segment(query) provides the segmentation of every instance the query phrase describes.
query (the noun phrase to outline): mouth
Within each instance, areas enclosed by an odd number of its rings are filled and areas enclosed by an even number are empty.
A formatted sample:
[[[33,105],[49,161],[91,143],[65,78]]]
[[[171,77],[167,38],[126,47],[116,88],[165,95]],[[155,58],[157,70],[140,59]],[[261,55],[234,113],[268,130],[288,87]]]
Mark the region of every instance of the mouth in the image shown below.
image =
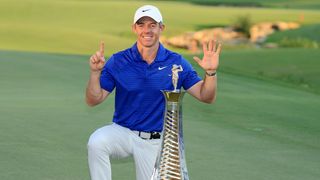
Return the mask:
[[[142,36],[143,39],[150,40],[154,37],[152,36]]]
[[[152,39],[153,36],[149,35],[143,35],[142,38],[148,40]]]

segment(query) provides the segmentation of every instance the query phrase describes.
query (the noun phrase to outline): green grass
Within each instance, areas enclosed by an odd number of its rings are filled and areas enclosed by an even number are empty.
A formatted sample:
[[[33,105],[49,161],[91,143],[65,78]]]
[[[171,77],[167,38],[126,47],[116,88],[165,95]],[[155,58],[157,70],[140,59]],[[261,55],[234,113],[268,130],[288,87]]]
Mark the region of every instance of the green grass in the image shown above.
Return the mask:
[[[305,1],[297,0],[271,0],[267,1],[263,0],[183,0],[195,4],[202,5],[223,6],[227,6],[248,7],[265,7],[280,8],[284,8],[305,9],[318,9],[320,8],[320,4],[318,0],[303,0]],[[183,1],[181,0],[172,0],[175,1]],[[166,1],[168,0],[163,0]]]
[[[306,8],[310,10],[295,9],[249,8],[200,6],[181,2],[135,1],[43,0],[0,0],[0,160],[0,179],[9,180],[84,180],[89,178],[86,156],[86,144],[90,134],[96,129],[111,122],[115,96],[111,95],[107,101],[95,108],[88,108],[84,101],[84,93],[89,74],[88,59],[90,54],[97,51],[100,39],[106,41],[106,50],[108,55],[132,45],[136,38],[130,31],[130,26],[135,9],[144,4],[155,4],[162,10],[167,28],[164,36],[171,36],[205,27],[224,26],[231,24],[236,16],[249,14],[254,22],[267,21],[297,21],[302,13],[305,18],[303,29],[274,35],[276,40],[288,34],[318,40],[316,35],[306,35],[317,31],[320,20],[320,12],[316,10],[319,6],[317,1],[274,1],[262,1],[273,7]],[[221,56],[221,63],[219,71],[218,98],[214,105],[203,104],[187,95],[184,100],[184,130],[188,168],[191,179],[246,180],[280,180],[284,179],[297,180],[305,179],[316,180],[320,175],[318,169],[320,165],[320,147],[318,138],[320,134],[319,111],[320,102],[319,91],[319,49],[258,49],[224,50]],[[113,179],[134,179],[134,165],[131,159],[113,160]],[[21,51],[54,52],[50,53],[20,52]],[[195,65],[196,70],[203,72]]]
[[[269,35],[266,42],[270,44],[270,42],[279,44],[281,46],[290,45],[292,46],[296,44],[293,44],[300,40],[301,41],[300,46],[301,47],[308,46],[312,46],[312,44],[319,44],[320,42],[320,35],[319,37],[320,31],[320,24],[313,24],[315,25],[311,25],[303,26],[298,29],[285,31],[279,32]],[[287,41],[287,44],[283,44],[286,43]]]
[[[320,4],[318,0],[303,0],[305,1],[297,0],[275,0],[271,1],[264,1],[264,5],[270,7],[281,8],[285,8],[302,9],[318,9],[320,8]]]
[[[318,170],[320,163],[319,155],[320,149],[318,141],[320,124],[318,120],[319,114],[318,107],[320,106],[319,95],[276,85],[272,83],[222,72],[219,75],[219,89],[217,102],[213,105],[208,105],[198,102],[190,96],[186,96],[184,100],[184,129],[188,168],[191,179],[217,179],[221,180],[236,179],[240,180],[271,179],[277,180],[284,179],[298,180],[302,179],[317,180],[320,174]],[[101,105],[95,108],[87,108],[84,102],[84,92],[89,72],[87,62],[88,56],[31,53],[7,51],[0,51],[0,140],[1,144],[0,179],[11,180],[21,179],[30,180],[83,180],[88,179],[88,171],[86,157],[86,143],[89,136],[95,129],[111,121],[113,110],[113,95]],[[119,161],[113,161],[113,173],[114,179],[132,179],[134,175],[134,166],[130,158]],[[230,58],[225,55],[224,60]]]
[[[308,91],[320,93],[320,82],[319,73],[320,65],[319,61],[320,57],[320,51],[317,49],[297,49],[289,48],[287,49],[265,49],[251,50],[247,49],[228,51],[222,52],[219,71],[225,72],[237,75],[242,75],[265,80],[284,85],[288,85],[295,88],[303,89]],[[192,56],[188,56],[190,60]]]
[[[192,4],[179,2],[137,1],[104,1],[88,1],[84,0],[54,1],[24,0],[26,1],[14,0],[0,0],[0,49],[9,50],[68,53],[77,54],[90,54],[96,51],[101,40],[104,40],[106,44],[106,52],[108,55],[125,48],[131,45],[135,38],[131,30],[131,25],[135,9],[144,4],[148,3],[157,5],[162,11],[167,28],[163,35],[170,37],[184,32],[197,30],[201,27],[211,27],[217,25],[231,25],[237,16],[246,14],[250,15],[253,22],[268,21],[298,21],[300,14],[304,13],[305,19],[304,24],[311,24],[320,23],[320,12],[315,10],[296,10],[282,9],[254,8],[216,7],[197,6]]]

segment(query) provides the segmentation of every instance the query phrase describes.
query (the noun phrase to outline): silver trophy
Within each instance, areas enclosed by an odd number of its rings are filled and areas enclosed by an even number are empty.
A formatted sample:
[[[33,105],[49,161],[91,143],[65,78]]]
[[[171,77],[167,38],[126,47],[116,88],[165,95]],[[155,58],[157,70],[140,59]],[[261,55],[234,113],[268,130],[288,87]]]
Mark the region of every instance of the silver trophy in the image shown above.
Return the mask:
[[[162,91],[165,97],[166,103],[164,122],[162,136],[162,141],[161,148],[158,154],[157,159],[154,170],[152,175],[151,180],[189,180],[186,164],[184,149],[183,135],[182,120],[182,100],[185,92],[181,92],[177,87],[179,77],[178,72],[183,71],[181,64],[180,66],[174,64],[172,68],[172,81],[174,89],[173,91]]]

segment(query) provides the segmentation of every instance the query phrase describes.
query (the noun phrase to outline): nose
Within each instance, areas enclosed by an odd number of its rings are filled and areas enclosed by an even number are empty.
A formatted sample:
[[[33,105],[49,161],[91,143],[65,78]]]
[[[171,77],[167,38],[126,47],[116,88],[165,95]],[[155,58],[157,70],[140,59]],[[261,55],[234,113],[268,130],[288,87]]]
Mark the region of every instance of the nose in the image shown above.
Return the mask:
[[[151,28],[150,27],[146,25],[145,27],[144,25],[143,32],[147,33],[150,32],[151,32]]]

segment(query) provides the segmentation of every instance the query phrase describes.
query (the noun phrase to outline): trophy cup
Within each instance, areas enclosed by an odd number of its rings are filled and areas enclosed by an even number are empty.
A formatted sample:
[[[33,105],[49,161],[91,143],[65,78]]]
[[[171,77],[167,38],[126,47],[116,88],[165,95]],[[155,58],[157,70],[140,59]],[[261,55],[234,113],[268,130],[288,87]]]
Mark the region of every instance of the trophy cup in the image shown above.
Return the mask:
[[[158,154],[151,180],[189,180],[186,164],[184,149],[183,135],[182,122],[182,100],[184,93],[177,89],[178,79],[179,79],[178,72],[183,71],[181,64],[180,66],[174,64],[172,68],[172,81],[174,89],[173,91],[162,91],[165,97],[166,104],[162,137],[162,141],[161,148]]]

